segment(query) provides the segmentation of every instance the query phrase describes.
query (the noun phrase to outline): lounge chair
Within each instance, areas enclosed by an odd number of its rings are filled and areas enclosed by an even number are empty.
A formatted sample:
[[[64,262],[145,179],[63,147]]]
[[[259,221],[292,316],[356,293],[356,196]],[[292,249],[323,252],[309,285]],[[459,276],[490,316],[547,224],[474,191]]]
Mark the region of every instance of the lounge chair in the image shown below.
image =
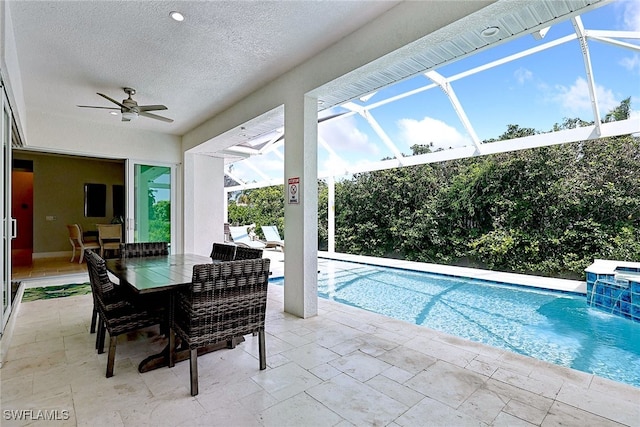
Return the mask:
[[[249,233],[249,225],[243,226],[230,226],[229,231],[233,240],[236,245],[253,248],[262,249],[266,247],[265,243],[255,240],[251,240]]]
[[[265,237],[266,243],[266,248],[280,248],[284,253],[284,240],[280,238],[280,235],[277,226],[261,226],[262,230]]]

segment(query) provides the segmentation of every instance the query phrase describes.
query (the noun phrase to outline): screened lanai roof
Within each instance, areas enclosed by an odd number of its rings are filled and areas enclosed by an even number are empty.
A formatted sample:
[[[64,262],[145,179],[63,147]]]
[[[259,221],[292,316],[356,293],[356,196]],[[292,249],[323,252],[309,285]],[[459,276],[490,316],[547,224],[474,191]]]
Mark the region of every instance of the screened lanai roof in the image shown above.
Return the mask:
[[[580,14],[567,9],[567,1],[539,1],[515,14],[497,15],[494,23],[479,30],[474,27],[449,39],[440,34],[433,35],[443,39],[442,43],[430,43],[428,48],[411,47],[413,55],[355,81],[335,88],[335,92],[319,91],[318,177],[347,176],[354,173],[445,160],[602,137],[640,132],[640,3],[633,1],[596,2],[570,2]],[[219,153],[225,157],[228,179],[228,191],[283,184],[285,138],[281,112],[275,111],[271,120],[263,121],[261,129],[239,130],[238,143]],[[488,143],[507,131],[508,124],[535,129],[539,134],[531,137]],[[605,116],[627,98],[631,98],[631,119],[622,122],[602,123]],[[570,130],[554,131],[567,118],[578,118],[593,125]],[[413,144],[431,144],[433,153],[411,157]],[[362,91],[356,97],[352,95],[359,87]]]

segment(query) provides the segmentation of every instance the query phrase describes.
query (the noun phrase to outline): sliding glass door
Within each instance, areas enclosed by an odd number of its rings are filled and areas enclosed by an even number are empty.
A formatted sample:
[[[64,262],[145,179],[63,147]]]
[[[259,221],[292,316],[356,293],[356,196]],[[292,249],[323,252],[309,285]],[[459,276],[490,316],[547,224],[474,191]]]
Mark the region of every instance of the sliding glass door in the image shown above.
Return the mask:
[[[143,242],[160,241],[172,243],[175,230],[170,219],[174,216],[175,166],[159,165],[151,165],[129,161],[127,170],[127,242]]]
[[[0,212],[2,219],[2,244],[0,248],[0,253],[2,260],[0,267],[0,273],[2,277],[2,311],[0,314],[0,335],[6,324],[11,310],[12,300],[11,277],[11,240],[15,233],[11,216],[11,161],[11,114],[8,102],[3,91],[0,100],[2,107],[2,116],[0,122],[0,128],[2,143],[2,172],[0,175],[0,185],[3,190],[3,199],[0,205]]]

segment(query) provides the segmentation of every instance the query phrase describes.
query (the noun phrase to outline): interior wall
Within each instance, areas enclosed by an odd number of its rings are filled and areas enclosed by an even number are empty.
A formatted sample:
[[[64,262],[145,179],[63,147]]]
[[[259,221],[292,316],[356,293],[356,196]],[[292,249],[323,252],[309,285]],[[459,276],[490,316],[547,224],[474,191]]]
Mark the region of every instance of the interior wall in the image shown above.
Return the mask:
[[[33,201],[34,216],[33,223],[33,243],[34,258],[39,258],[58,255],[62,252],[71,251],[66,224],[79,223],[84,231],[95,231],[97,223],[110,223],[113,218],[113,185],[125,185],[125,168],[123,160],[105,160],[80,157],[51,155],[15,150],[13,158],[33,161],[34,182]],[[106,184],[106,217],[84,217],[84,187],[85,183]]]

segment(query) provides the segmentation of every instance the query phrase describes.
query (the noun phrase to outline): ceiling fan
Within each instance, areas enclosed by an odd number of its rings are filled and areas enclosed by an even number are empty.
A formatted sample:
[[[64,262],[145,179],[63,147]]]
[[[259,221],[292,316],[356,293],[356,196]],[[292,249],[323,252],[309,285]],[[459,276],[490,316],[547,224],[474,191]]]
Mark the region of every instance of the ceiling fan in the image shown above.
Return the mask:
[[[163,105],[143,105],[139,106],[135,100],[131,98],[136,92],[134,88],[124,87],[124,91],[129,97],[121,102],[117,101],[108,96],[98,92],[97,94],[119,106],[121,108],[94,106],[78,105],[78,107],[87,108],[94,108],[116,110],[120,110],[122,114],[122,121],[127,122],[136,119],[139,115],[142,116],[159,120],[170,123],[174,120],[155,114],[148,112],[150,111],[165,110],[168,108]]]

